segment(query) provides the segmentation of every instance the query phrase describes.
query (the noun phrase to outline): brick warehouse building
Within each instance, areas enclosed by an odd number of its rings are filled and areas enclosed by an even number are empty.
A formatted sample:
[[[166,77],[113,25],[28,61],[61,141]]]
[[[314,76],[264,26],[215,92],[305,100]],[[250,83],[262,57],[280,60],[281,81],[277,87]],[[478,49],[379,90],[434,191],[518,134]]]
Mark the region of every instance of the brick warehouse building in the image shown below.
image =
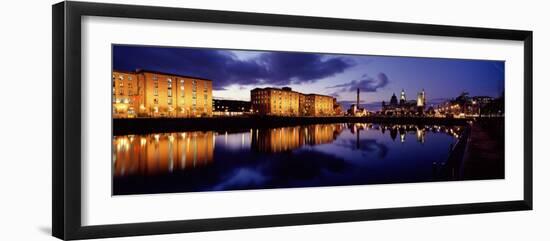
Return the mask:
[[[256,88],[251,91],[251,102],[253,111],[255,114],[266,115],[291,116],[300,116],[300,102],[303,101],[301,93],[294,91],[293,92],[291,88],[285,87],[281,89],[275,88]]]
[[[112,91],[113,116],[115,118],[152,117],[191,117],[212,116],[212,81],[207,79],[188,76],[183,76],[153,71],[141,70],[130,72],[113,70],[112,74],[113,92]]]
[[[294,91],[290,87],[276,88],[267,87],[269,88],[256,88],[251,91],[251,99],[252,109],[255,114],[265,115],[288,116],[330,116],[334,115],[334,107],[335,99],[330,96],[315,94],[304,94]]]
[[[316,94],[305,94],[305,100],[303,110],[304,115],[309,116],[331,116],[335,114],[334,109],[335,98],[328,96]]]

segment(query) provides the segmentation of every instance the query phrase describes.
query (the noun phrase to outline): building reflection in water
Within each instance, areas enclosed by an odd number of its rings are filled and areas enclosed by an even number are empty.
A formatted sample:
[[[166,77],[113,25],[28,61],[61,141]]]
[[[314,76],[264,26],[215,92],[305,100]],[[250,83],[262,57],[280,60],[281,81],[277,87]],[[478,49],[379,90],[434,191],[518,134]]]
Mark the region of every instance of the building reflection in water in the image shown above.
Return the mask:
[[[440,126],[436,125],[428,126],[406,125],[380,125],[371,127],[371,129],[376,129],[380,130],[383,135],[388,131],[393,141],[396,141],[398,134],[400,138],[399,141],[403,143],[406,142],[407,134],[411,132],[416,134],[416,140],[421,143],[425,143],[426,134],[427,132],[438,133],[445,133],[454,137],[458,138],[462,132],[460,132],[464,129],[459,126]]]
[[[252,149],[255,151],[267,153],[272,153],[288,151],[298,148],[305,145],[316,145],[330,143],[336,139],[340,133],[344,130],[345,126],[344,124],[320,124],[316,125],[288,127],[266,129],[256,129],[255,133],[252,137]]]
[[[113,155],[114,175],[119,176],[135,174],[142,174],[151,175],[168,172],[172,172],[175,169],[182,169],[205,165],[213,161],[214,139],[213,132],[190,132],[161,134],[139,135],[116,136],[113,140]]]
[[[113,166],[115,176],[122,176],[135,174],[146,175],[152,175],[200,167],[214,162],[215,137],[219,136],[221,143],[226,147],[230,146],[244,148],[249,145],[253,151],[264,153],[276,153],[290,151],[310,144],[310,146],[331,143],[347,128],[356,138],[356,148],[360,150],[360,134],[369,131],[379,131],[384,135],[387,131],[393,141],[406,142],[408,137],[416,136],[416,141],[424,145],[427,131],[435,133],[442,132],[457,138],[461,135],[461,127],[401,125],[387,124],[349,123],[341,123],[337,124],[323,124],[263,129],[252,129],[248,131],[235,133],[207,131],[138,135],[115,136],[113,140]]]

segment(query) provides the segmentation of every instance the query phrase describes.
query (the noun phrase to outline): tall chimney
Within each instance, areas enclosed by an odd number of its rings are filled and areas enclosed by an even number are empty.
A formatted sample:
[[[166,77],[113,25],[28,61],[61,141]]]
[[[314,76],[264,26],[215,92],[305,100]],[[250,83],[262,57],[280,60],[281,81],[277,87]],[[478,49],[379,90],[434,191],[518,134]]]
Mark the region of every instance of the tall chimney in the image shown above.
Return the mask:
[[[360,90],[361,89],[357,88],[357,103],[356,104],[357,108],[359,108],[360,96]]]

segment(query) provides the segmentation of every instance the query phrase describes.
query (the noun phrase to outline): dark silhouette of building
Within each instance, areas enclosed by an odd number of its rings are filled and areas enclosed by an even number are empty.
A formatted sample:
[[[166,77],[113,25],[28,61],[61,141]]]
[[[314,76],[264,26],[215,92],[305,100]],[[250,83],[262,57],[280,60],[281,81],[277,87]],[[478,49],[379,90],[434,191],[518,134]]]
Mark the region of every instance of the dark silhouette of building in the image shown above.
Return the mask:
[[[438,105],[434,109],[434,115],[440,117],[452,117],[456,118],[473,117],[496,117],[504,115],[504,98],[503,96],[496,98],[485,96],[476,96],[470,97],[468,92],[463,91],[459,96],[455,98]]]

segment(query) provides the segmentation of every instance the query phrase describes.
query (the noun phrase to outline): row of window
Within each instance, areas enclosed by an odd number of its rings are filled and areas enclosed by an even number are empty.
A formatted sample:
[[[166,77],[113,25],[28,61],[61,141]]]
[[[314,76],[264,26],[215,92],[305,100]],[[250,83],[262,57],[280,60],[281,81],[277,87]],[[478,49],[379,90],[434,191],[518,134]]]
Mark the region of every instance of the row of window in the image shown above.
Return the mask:
[[[124,95],[124,77],[123,75],[119,75],[118,78],[120,80],[118,86],[119,91],[119,95]],[[133,95],[133,80],[132,76],[128,76],[127,78],[128,82],[127,85],[128,91],[128,95]],[[117,76],[113,75],[113,97],[115,97],[116,93],[116,77]]]
[[[172,97],[172,79],[168,77],[167,82],[167,93],[168,97]],[[154,92],[153,92],[155,96],[158,96],[158,91],[159,85],[157,76],[153,76],[154,86]],[[185,85],[185,81],[184,79],[180,79],[180,95],[181,97],[185,97],[185,88],[184,83]],[[193,99],[197,98],[196,97],[197,85],[197,80],[192,80],[192,89]],[[203,90],[206,100],[206,98],[208,91],[208,86],[207,82],[204,82],[204,86]]]
[[[154,95],[158,95],[158,91],[159,85],[158,78],[155,76],[153,76],[154,91]],[[168,77],[167,82],[167,88],[169,93],[167,94],[172,97],[172,79]],[[180,79],[180,82],[181,96],[184,97],[184,92],[185,88],[184,83],[185,79]],[[124,82],[120,80],[119,84],[120,94],[123,95]],[[197,80],[192,80],[193,90],[195,93],[197,89]],[[132,89],[132,81],[131,83],[132,77],[128,75],[128,88]],[[204,82],[204,88],[203,90],[205,94],[208,92],[208,86],[207,82]],[[116,86],[115,75],[113,75],[113,88],[117,87]],[[123,80],[124,79],[124,75],[120,75],[118,79]]]

